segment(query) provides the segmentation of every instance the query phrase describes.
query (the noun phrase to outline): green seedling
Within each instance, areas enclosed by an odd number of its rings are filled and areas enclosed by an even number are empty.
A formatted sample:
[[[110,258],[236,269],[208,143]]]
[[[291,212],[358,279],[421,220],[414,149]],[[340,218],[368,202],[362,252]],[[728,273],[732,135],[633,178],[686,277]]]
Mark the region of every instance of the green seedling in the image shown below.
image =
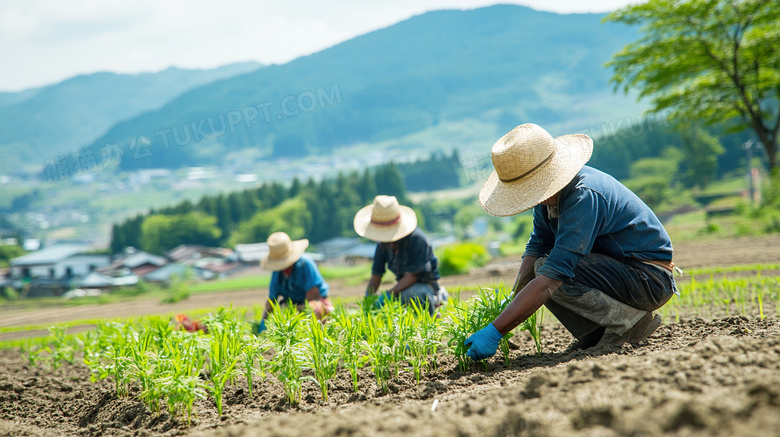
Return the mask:
[[[328,388],[329,382],[335,375],[337,371],[340,357],[338,344],[328,337],[326,330],[313,314],[310,317],[306,326],[308,352],[307,357],[307,364],[314,374],[314,380],[319,386],[321,390],[323,400],[328,401]]]
[[[334,337],[338,340],[338,344],[340,348],[341,361],[351,376],[354,392],[358,392],[358,382],[359,370],[362,365],[362,357],[360,345],[363,335],[361,319],[350,314],[343,304],[338,304],[332,315],[332,320],[331,325],[335,332]]]
[[[303,350],[302,340],[298,331],[305,318],[304,314],[297,311],[295,307],[289,306],[281,308],[277,303],[273,303],[273,311],[269,318],[268,336],[274,347],[276,354],[271,363],[272,370],[277,373],[277,377],[283,385],[288,402],[297,405],[300,401],[302,385],[302,365],[306,361]]]
[[[369,358],[372,370],[383,394],[388,392],[389,385],[389,381],[391,374],[391,367],[394,360],[393,355],[393,348],[394,344],[393,331],[391,323],[386,317],[369,317],[364,319],[363,330],[366,339],[361,342],[361,346]]]

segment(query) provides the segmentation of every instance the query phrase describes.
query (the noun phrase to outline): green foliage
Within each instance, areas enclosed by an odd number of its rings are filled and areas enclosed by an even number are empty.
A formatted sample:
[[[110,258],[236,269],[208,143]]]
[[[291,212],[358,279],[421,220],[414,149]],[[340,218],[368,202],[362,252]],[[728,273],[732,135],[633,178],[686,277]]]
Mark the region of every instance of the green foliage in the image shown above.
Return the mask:
[[[626,7],[607,16],[604,20],[641,26],[641,37],[618,52],[606,66],[614,68],[613,83],[624,90],[638,89],[640,97],[652,97],[653,111],[672,110],[674,118],[702,120],[708,123],[730,123],[738,119],[737,129],[752,128],[765,147],[771,169],[776,166],[777,134],[780,121],[777,102],[780,97],[780,66],[777,62],[780,39],[777,24],[780,19],[780,5],[777,1],[753,0],[736,2],[727,0],[696,0],[676,1],[653,0],[644,3]]]
[[[690,187],[695,186],[702,190],[706,188],[713,179],[717,176],[718,156],[726,151],[718,139],[708,133],[698,125],[694,124],[683,129],[681,133],[683,158],[682,164],[686,185]]]
[[[188,267],[182,275],[175,274],[171,276],[169,283],[165,292],[165,296],[161,299],[161,303],[168,304],[179,302],[188,298],[190,294],[189,286],[189,282],[194,275],[191,269]]]
[[[221,232],[216,225],[216,219],[199,212],[192,212],[187,214],[173,215],[150,215],[143,220],[141,231],[141,247],[147,251],[160,254],[181,244],[200,244],[208,246],[217,245]]]
[[[393,163],[359,173],[339,174],[336,179],[325,179],[318,183],[312,180],[288,189],[277,183],[264,184],[259,187],[225,195],[205,196],[194,204],[188,201],[129,219],[112,227],[111,251],[118,253],[128,246],[141,247],[152,252],[161,253],[180,244],[231,245],[264,241],[272,232],[285,231],[293,238],[307,238],[315,243],[339,235],[354,235],[352,224],[355,213],[378,194],[395,195],[401,203],[409,205],[402,177],[397,167]],[[380,186],[384,191],[378,192]]]
[[[299,326],[303,326],[305,319],[305,314],[297,311],[294,306],[287,306],[281,307],[273,301],[273,311],[269,316],[267,335],[276,351],[276,355],[270,364],[272,371],[276,373],[279,380],[283,384],[288,403],[295,405],[300,402],[303,377],[301,372],[306,361],[304,340]]]
[[[462,166],[459,155],[456,149],[453,149],[452,154],[448,156],[441,152],[433,152],[428,159],[420,159],[412,163],[398,164],[398,168],[403,176],[406,188],[413,192],[426,192],[458,187],[461,185],[461,176],[463,172]]]
[[[458,360],[460,370],[465,371],[471,361],[466,355],[468,348],[464,343],[469,336],[485,327],[503,312],[512,300],[511,291],[500,285],[497,289],[482,288],[467,302],[462,301],[456,295],[445,309],[444,334],[448,339],[448,345]],[[530,331],[537,353],[541,356],[541,321],[543,316],[538,314],[544,310],[540,309],[521,324],[517,329]],[[507,365],[510,359],[510,351],[508,341],[514,334],[509,331],[498,344]]]
[[[0,267],[9,266],[10,260],[21,256],[27,253],[20,246],[16,245],[0,245]]]
[[[682,155],[678,149],[669,146],[664,152],[662,157],[640,159],[631,165],[631,178],[625,181],[625,185],[641,198],[651,208],[656,209],[669,203],[678,191],[675,182],[678,172]]]
[[[9,287],[0,287],[0,299],[7,300],[17,300],[19,297],[19,292],[14,289],[15,288]]]
[[[361,351],[360,342],[363,338],[362,322],[361,318],[353,316],[343,304],[338,304],[331,316],[331,326],[333,326],[335,332],[334,337],[340,347],[340,354],[343,361],[343,365],[348,371],[352,380],[354,393],[358,391],[358,382],[359,370],[362,366],[363,360],[361,356]]]
[[[321,389],[322,397],[324,401],[328,401],[328,392],[329,382],[335,375],[338,369],[340,357],[340,349],[338,343],[331,338],[323,325],[313,313],[307,325],[307,344],[308,348],[307,361],[307,366],[314,372],[314,379]]]
[[[227,311],[223,308],[215,315],[204,320],[211,336],[210,346],[208,350],[209,373],[212,384],[209,388],[213,393],[219,414],[222,415],[222,396],[226,382],[235,378],[239,371],[237,367],[244,351],[242,344],[242,339],[245,329],[245,325],[233,311]]]
[[[757,269],[755,276],[731,278],[725,277],[715,280],[714,269],[685,272],[689,274],[693,272],[690,281],[683,283],[678,283],[679,297],[673,297],[671,301],[659,310],[664,318],[679,321],[681,311],[698,316],[710,317],[714,314],[721,316],[765,317],[766,303],[770,301],[774,303],[776,311],[780,314],[780,277],[766,277],[762,275],[762,266],[741,266],[740,269]],[[771,268],[776,266],[765,266]]]
[[[457,274],[467,273],[471,268],[483,266],[488,262],[490,258],[485,248],[475,243],[463,243],[459,244],[447,246],[441,251],[439,258],[439,270],[442,276]]]
[[[51,337],[45,345],[30,342],[22,349],[31,365],[38,365],[42,360],[52,362],[52,371],[65,362],[72,362],[78,349],[91,373],[91,380],[112,379],[118,396],[136,395],[155,415],[166,409],[172,415],[185,415],[191,421],[193,402],[211,395],[219,414],[223,413],[224,390],[243,374],[252,397],[254,376],[265,378],[267,372],[273,373],[282,385],[288,402],[293,405],[301,402],[302,382],[309,379],[319,385],[323,399],[327,401],[330,384],[341,366],[350,373],[355,393],[359,390],[358,375],[360,367],[370,366],[382,391],[387,393],[391,379],[398,378],[402,370],[411,372],[418,384],[423,373],[438,371],[437,354],[443,340],[457,326],[464,326],[448,343],[461,345],[467,336],[484,326],[499,313],[508,301],[504,291],[482,290],[467,308],[455,299],[453,308],[444,309],[452,318],[443,321],[421,304],[402,305],[396,300],[389,299],[381,309],[374,308],[375,296],[368,296],[358,309],[350,309],[340,303],[327,324],[290,306],[281,307],[277,304],[267,320],[268,330],[258,337],[251,333],[245,312],[222,308],[202,319],[208,332],[188,332],[174,328],[172,321],[164,317],[150,317],[125,323],[97,322],[95,328],[76,337],[65,335],[65,327],[51,327]],[[501,349],[508,360],[508,346],[503,340]],[[263,356],[270,346],[274,355],[268,360]]]
[[[292,239],[298,239],[306,237],[306,230],[311,228],[312,216],[302,198],[293,198],[285,201],[275,208],[258,213],[248,220],[239,224],[238,228],[231,236],[228,245],[232,246],[243,243],[252,243],[265,241],[271,233],[284,230]]]

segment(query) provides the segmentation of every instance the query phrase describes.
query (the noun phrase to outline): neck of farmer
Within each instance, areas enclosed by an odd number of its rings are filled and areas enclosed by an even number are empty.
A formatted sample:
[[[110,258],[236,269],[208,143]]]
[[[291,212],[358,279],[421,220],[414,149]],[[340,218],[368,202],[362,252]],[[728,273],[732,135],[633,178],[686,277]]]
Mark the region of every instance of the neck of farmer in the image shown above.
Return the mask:
[[[558,205],[559,197],[562,190],[560,190],[557,192],[552,196],[542,201],[541,204],[552,207],[557,207]]]

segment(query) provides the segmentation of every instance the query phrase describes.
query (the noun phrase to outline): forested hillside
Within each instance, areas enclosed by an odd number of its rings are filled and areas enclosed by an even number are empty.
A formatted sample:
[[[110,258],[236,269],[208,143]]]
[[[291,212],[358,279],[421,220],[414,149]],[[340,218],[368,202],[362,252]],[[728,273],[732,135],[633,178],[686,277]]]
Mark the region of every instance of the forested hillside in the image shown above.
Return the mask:
[[[622,26],[604,25],[599,14],[558,15],[518,6],[502,5],[467,11],[440,11],[427,13],[378,31],[366,34],[315,54],[191,90],[158,109],[118,124],[92,145],[95,151],[107,144],[128,144],[143,137],[150,142],[155,158],[124,160],[122,168],[173,167],[215,162],[233,151],[252,147],[267,157],[300,156],[312,153],[329,153],[340,147],[359,144],[381,145],[389,141],[402,141],[402,147],[417,151],[468,147],[472,141],[495,137],[522,122],[533,121],[553,131],[577,129],[642,111],[630,96],[614,95],[608,81],[610,73],[602,67],[611,54],[636,35]]]
[[[292,238],[307,238],[316,243],[334,236],[355,234],[352,228],[354,215],[362,207],[371,203],[377,194],[395,195],[401,203],[408,204],[402,175],[393,163],[361,172],[354,172],[318,182],[311,179],[305,182],[295,179],[289,188],[277,183],[267,183],[256,188],[213,196],[205,196],[195,203],[185,201],[175,206],[151,211],[112,226],[111,251],[118,252],[128,246],[138,247],[156,253],[161,253],[180,244],[196,244],[233,246],[239,243],[264,242],[270,234],[277,231],[287,232]]]

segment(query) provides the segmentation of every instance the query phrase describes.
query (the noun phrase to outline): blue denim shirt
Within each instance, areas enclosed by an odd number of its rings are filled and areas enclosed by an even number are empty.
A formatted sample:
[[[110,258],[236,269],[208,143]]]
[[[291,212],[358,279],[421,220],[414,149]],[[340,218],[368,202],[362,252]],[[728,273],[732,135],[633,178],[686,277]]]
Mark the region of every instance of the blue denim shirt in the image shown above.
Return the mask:
[[[590,167],[585,166],[561,192],[558,205],[558,217],[552,217],[545,205],[537,205],[533,211],[533,232],[526,246],[525,255],[537,257],[549,256],[537,273],[559,281],[574,277],[574,268],[581,258],[592,252],[607,255],[619,260],[627,258],[668,261],[672,259],[673,250],[670,238],[654,212],[636,195],[610,175]]]
[[[409,273],[417,275],[418,282],[425,283],[432,283],[439,279],[438,260],[434,254],[432,247],[421,230],[417,227],[411,234],[393,243],[378,243],[376,249],[372,267],[372,274],[382,276],[385,272],[385,266],[396,275],[397,280]],[[397,245],[397,251],[393,250],[393,244]]]
[[[302,256],[293,266],[291,274],[289,278],[285,277],[284,273],[280,271],[273,272],[269,288],[269,299],[277,300],[280,295],[296,304],[304,303],[307,291],[314,287],[318,287],[320,292],[320,297],[327,297],[329,289],[328,285],[324,280],[315,263],[310,259]]]

